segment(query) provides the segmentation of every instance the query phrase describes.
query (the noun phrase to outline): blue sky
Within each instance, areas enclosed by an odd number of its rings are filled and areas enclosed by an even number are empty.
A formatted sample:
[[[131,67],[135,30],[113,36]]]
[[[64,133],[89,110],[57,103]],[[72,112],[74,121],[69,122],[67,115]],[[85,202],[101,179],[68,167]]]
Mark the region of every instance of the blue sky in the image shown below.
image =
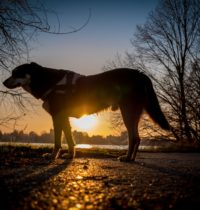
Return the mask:
[[[35,61],[45,66],[50,66],[54,68],[72,69],[73,70],[83,74],[93,74],[102,71],[102,67],[106,64],[106,62],[113,59],[116,54],[125,52],[126,50],[131,51],[130,38],[132,38],[137,24],[141,24],[145,22],[149,13],[157,4],[158,0],[88,0],[43,0],[45,7],[56,12],[60,20],[61,32],[70,31],[72,27],[78,28],[85,23],[88,17],[90,8],[92,14],[89,22],[87,26],[79,32],[67,35],[60,35],[40,34],[37,38],[38,42],[34,43],[33,49],[31,53],[31,59],[29,60]],[[58,24],[56,16],[49,14],[49,22],[53,30],[58,29]]]

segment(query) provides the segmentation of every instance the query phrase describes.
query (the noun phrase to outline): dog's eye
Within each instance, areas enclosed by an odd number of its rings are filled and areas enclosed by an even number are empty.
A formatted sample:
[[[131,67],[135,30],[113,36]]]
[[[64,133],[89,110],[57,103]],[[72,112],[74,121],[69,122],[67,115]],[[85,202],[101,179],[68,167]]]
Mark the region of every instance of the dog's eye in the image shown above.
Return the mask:
[[[16,72],[12,72],[12,77],[17,78],[18,77]]]
[[[15,78],[26,78],[26,75],[23,74],[19,72],[15,71],[12,73],[12,77]]]
[[[17,72],[17,68],[15,68],[12,72],[12,77],[13,75],[14,77]]]
[[[12,74],[13,79],[14,78],[16,78],[18,77],[14,74]]]

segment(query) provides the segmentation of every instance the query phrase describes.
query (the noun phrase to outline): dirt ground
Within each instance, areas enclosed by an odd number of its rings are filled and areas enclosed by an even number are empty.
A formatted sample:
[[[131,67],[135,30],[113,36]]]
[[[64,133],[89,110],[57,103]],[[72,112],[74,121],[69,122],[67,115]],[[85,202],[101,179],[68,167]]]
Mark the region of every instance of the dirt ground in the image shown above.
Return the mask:
[[[67,161],[63,159],[59,159],[55,161],[48,160],[42,157],[44,151],[34,150],[4,149],[0,150],[0,209],[4,210],[11,209],[15,210],[44,209],[52,210],[57,209],[75,210],[84,209],[91,210],[100,209],[104,210],[119,209],[139,209],[156,210],[175,209],[186,210],[199,209],[200,203],[200,153],[138,153],[136,162],[128,163],[119,162],[109,151],[105,154],[78,154],[78,157],[72,161]]]

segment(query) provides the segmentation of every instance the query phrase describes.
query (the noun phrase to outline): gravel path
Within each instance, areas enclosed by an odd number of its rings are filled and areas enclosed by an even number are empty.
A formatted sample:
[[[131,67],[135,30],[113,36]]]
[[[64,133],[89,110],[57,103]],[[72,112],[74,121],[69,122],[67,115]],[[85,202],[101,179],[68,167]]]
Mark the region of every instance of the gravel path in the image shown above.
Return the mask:
[[[4,153],[0,153],[0,209],[4,210],[11,209],[19,210],[30,209],[46,209],[50,210],[59,209],[73,210],[86,209],[90,210],[100,209],[104,210],[115,209],[145,209],[149,210],[180,209],[186,210],[199,209],[200,203],[200,154],[194,153],[138,153],[137,159],[135,163],[123,163],[118,161],[114,158],[98,157],[94,158],[88,157],[79,157],[72,161],[67,161],[60,159],[52,162],[48,160],[43,159],[40,153],[34,156],[23,152],[19,154],[11,153],[13,154]]]

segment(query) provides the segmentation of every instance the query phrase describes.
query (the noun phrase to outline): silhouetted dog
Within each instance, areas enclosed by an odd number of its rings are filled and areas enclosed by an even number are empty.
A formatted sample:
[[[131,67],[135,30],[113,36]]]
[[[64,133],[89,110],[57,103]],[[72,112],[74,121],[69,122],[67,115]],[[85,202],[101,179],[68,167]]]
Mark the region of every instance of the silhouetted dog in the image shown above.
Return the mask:
[[[31,63],[16,67],[12,72],[12,76],[5,80],[3,84],[8,88],[22,87],[23,88],[35,97],[44,101],[43,108],[52,115],[55,135],[55,146],[53,156],[55,159],[59,156],[61,148],[61,133],[64,132],[68,143],[69,149],[68,158],[73,158],[75,154],[74,146],[74,142],[72,138],[69,117],[74,117],[78,118],[86,114],[90,114],[98,112],[111,106],[113,110],[120,109],[126,127],[128,131],[129,139],[129,148],[126,156],[119,157],[121,161],[126,161],[135,160],[136,155],[140,141],[138,130],[138,124],[143,110],[146,110],[152,119],[164,129],[168,130],[171,128],[162,112],[160,107],[150,79],[145,75],[137,70],[129,69],[116,69],[95,75],[87,76],[80,75],[74,72],[66,70],[57,70],[43,67],[35,63]]]

